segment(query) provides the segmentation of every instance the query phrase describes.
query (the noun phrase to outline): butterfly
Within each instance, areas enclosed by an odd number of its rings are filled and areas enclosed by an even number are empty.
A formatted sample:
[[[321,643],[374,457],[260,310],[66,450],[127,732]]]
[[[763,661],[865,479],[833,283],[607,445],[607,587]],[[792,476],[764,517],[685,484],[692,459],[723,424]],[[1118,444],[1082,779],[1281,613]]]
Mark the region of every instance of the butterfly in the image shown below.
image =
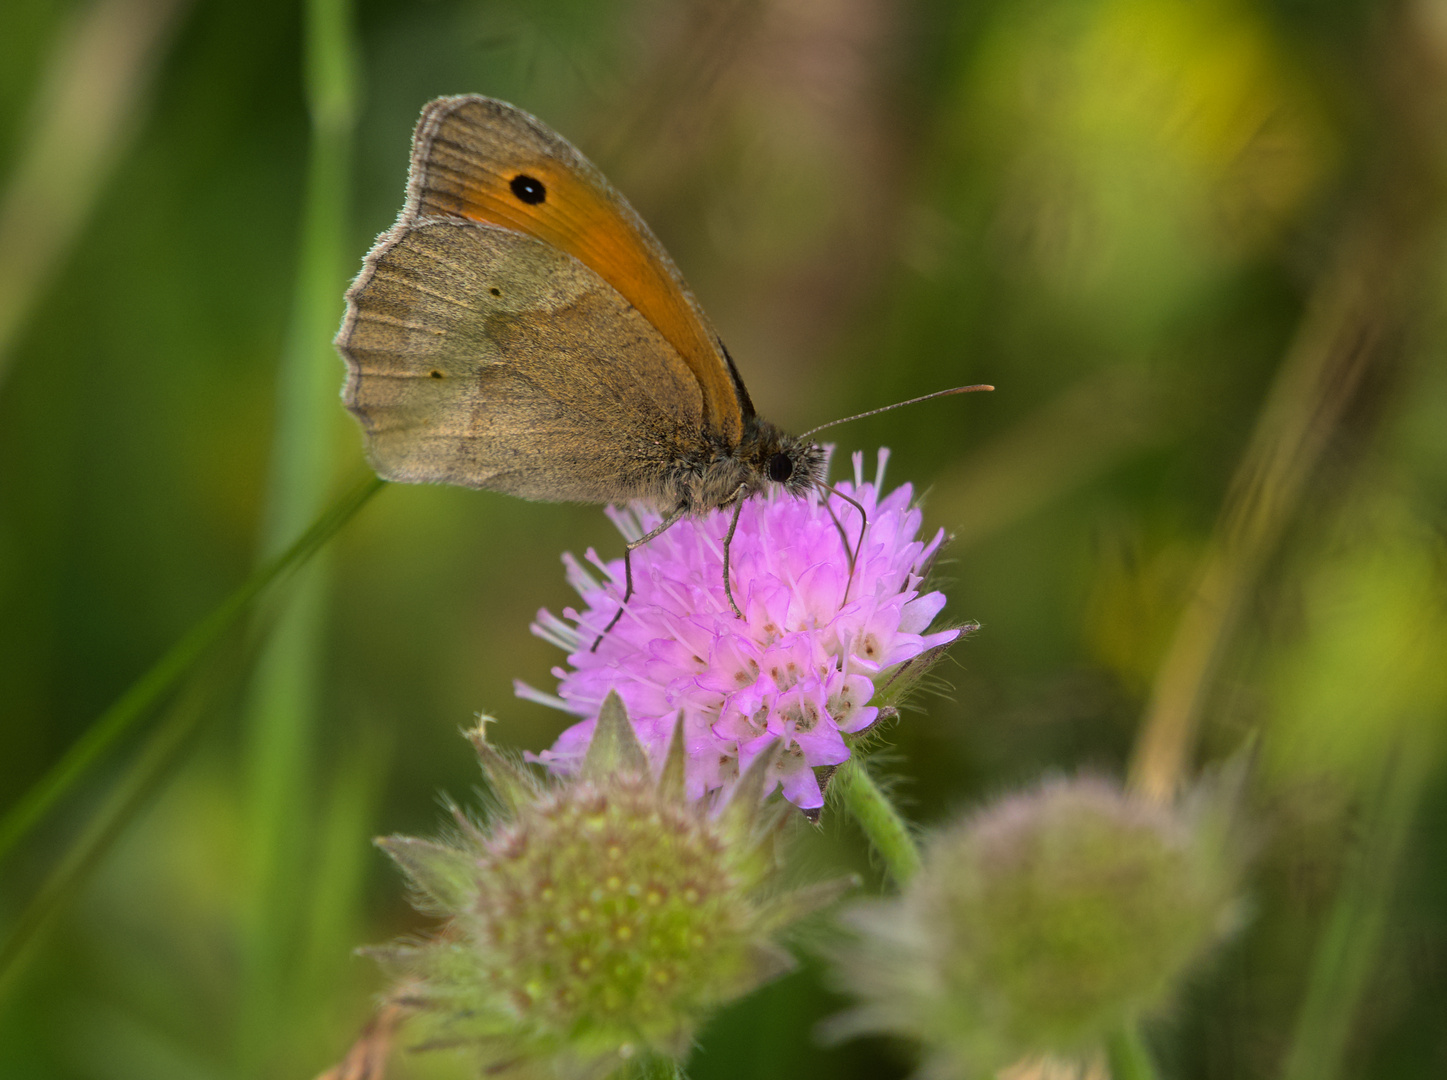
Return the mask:
[[[789,436],[757,414],[733,360],[668,254],[636,212],[581,153],[541,121],[504,101],[470,95],[437,99],[425,106],[415,131],[405,204],[395,225],[379,237],[346,295],[346,315],[334,343],[348,368],[343,400],[362,425],[372,466],[389,481],[446,483],[498,491],[534,500],[609,503],[646,499],[663,512],[659,526],[626,546],[624,605],[632,593],[631,552],[684,517],[731,505],[735,511],[724,545],[724,590],[732,610],[742,618],[729,582],[728,548],[745,498],[774,484],[795,497],[824,486],[825,452],[807,436]]]

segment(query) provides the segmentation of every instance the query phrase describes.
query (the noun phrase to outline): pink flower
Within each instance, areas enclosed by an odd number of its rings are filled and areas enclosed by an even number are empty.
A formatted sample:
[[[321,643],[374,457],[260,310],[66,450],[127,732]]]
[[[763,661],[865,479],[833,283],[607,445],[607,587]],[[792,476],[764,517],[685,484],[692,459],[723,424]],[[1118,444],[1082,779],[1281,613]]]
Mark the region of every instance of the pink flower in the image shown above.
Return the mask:
[[[682,521],[633,553],[635,591],[621,619],[593,652],[591,646],[616,612],[625,581],[622,558],[604,564],[590,548],[585,558],[608,578],[606,587],[571,555],[563,556],[569,579],[586,606],[583,612],[565,608],[565,621],[542,609],[533,632],[567,651],[569,667],[553,669],[560,682],[556,698],[519,683],[517,694],[586,718],[568,729],[538,759],[560,774],[576,772],[607,692],[616,689],[655,768],[661,766],[678,713],[683,712],[689,797],[727,788],[776,738],[784,744],[775,777],[790,802],[808,811],[824,802],[815,768],[841,765],[851,756],[847,737],[867,730],[881,714],[875,694],[901,666],[960,636],[960,628],[925,633],[946,600],[941,592],[918,592],[926,567],[944,539],[943,529],[926,544],[916,539],[922,521],[908,484],[879,497],[887,451],[881,451],[874,483],[862,481],[862,454],[854,456],[854,481],[837,485],[865,508],[869,521],[852,575],[839,526],[853,548],[859,539],[860,513],[837,495],[829,497],[834,519],[817,493],[800,499],[777,491],[750,499],[743,507],[731,547],[733,593],[745,617],[734,616],[723,589],[723,543],[733,508]],[[636,504],[609,514],[626,538],[637,538],[660,521],[657,511]]]

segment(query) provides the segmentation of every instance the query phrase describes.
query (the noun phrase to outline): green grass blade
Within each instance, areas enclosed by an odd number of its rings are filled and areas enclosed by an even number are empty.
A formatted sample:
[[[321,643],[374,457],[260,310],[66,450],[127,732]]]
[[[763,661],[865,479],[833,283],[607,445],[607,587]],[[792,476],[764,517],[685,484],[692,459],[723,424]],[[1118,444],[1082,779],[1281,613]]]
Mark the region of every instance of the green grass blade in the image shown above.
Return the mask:
[[[16,158],[16,166],[0,194],[0,344],[0,389],[4,386],[18,338],[32,312],[79,238],[113,173],[149,113],[153,80],[190,5],[190,0],[96,0],[77,13],[54,46],[31,109],[28,137]]]
[[[287,550],[265,564],[174,645],[92,724],[51,769],[0,819],[0,859],[7,855],[70,790],[193,670],[199,660],[235,624],[264,590],[308,561],[386,482],[370,475],[336,500]]]
[[[138,812],[146,805],[181,758],[191,736],[211,710],[221,687],[231,682],[219,671],[213,678],[193,684],[151,734],[134,762],[128,767],[79,836],[70,845],[37,892],[22,909],[0,947],[0,1002],[5,998],[53,917],[80,887]],[[230,666],[232,673],[245,665],[239,660]]]
[[[242,983],[235,1042],[237,1071],[244,1076],[291,1068],[288,1056],[300,1036],[296,1004],[308,989],[307,963],[312,947],[309,917],[329,854],[318,849],[327,839],[307,827],[322,811],[322,793],[345,778],[326,776],[314,752],[323,694],[322,660],[331,576],[324,561],[308,566],[306,576],[281,609],[258,663],[243,726],[249,845],[248,893],[243,905]],[[343,290],[354,265],[349,243],[350,178],[357,95],[351,0],[309,0],[305,5],[303,73],[311,122],[311,140],[291,325],[278,376],[277,420],[264,547],[269,547],[314,512],[334,467],[334,433],[343,416],[336,397],[341,367],[330,343],[341,312]]]
[[[1137,1026],[1131,1026],[1116,1033],[1108,1039],[1106,1048],[1111,1080],[1158,1080],[1158,1074],[1148,1049]]]
[[[1372,800],[1364,836],[1338,890],[1335,903],[1316,948],[1310,977],[1283,1074],[1284,1080],[1333,1080],[1343,1073],[1343,1059],[1366,986],[1379,954],[1390,902],[1408,846],[1409,833],[1430,774],[1438,759],[1432,738],[1405,741],[1386,769]]]

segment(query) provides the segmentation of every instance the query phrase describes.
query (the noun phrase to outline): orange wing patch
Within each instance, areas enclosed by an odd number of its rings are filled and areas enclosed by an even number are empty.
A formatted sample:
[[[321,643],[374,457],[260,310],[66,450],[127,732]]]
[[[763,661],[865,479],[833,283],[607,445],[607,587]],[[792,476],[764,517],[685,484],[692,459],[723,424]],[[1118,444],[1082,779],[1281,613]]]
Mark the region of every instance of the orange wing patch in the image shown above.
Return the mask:
[[[410,196],[418,215],[449,215],[492,224],[533,236],[579,259],[609,283],[643,315],[679,353],[701,385],[706,424],[734,446],[742,439],[743,418],[739,398],[720,348],[672,262],[632,208],[576,150],[527,114],[486,98],[456,98],[437,101],[423,113],[415,138]]]

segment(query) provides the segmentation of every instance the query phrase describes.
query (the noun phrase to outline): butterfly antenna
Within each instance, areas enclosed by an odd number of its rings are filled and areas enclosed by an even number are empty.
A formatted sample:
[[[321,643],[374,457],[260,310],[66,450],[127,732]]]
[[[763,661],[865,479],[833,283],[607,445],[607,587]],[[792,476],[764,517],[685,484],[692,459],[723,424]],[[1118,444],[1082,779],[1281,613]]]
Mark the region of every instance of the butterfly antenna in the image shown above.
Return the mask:
[[[851,416],[826,423],[804,433],[799,438],[806,438],[821,430],[895,409],[940,397],[976,391],[992,391],[994,386],[986,384],[977,384],[946,389]]]

